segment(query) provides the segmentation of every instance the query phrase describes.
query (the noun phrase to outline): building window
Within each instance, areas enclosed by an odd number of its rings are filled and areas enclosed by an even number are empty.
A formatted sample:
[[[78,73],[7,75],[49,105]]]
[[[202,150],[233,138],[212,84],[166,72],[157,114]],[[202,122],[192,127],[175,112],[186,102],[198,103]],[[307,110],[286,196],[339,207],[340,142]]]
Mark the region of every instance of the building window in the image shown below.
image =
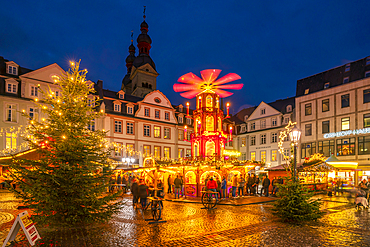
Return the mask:
[[[266,151],[261,151],[260,154],[261,158],[261,162],[266,162]]]
[[[160,111],[159,110],[155,110],[155,118],[159,119],[160,117]]]
[[[251,126],[251,130],[255,130],[255,123],[251,123],[250,128]]]
[[[120,105],[118,104],[114,104],[114,111],[119,112],[120,112]]]
[[[261,129],[266,128],[266,120],[261,120]]]
[[[113,132],[118,133],[122,133],[122,121],[115,120],[115,131]]]
[[[164,128],[164,139],[170,139],[170,128]]]
[[[350,82],[349,81],[349,77],[345,77],[343,80],[343,84]]]
[[[350,64],[346,64],[345,67],[345,72],[349,72],[350,70]]]
[[[256,159],[256,152],[251,152],[250,154],[251,158],[250,156],[251,161],[255,161]]]
[[[284,119],[284,123],[287,124],[288,124],[290,119],[291,118],[287,117],[285,118]]]
[[[179,116],[178,117],[178,121],[179,123],[183,123],[183,117]]]
[[[277,161],[277,150],[272,150],[271,153],[271,161]]]
[[[144,125],[144,136],[150,137],[150,125]]]
[[[170,115],[169,112],[165,112],[165,120],[169,120],[170,119],[169,116]],[[181,122],[182,124],[182,119]]]
[[[171,158],[170,151],[170,147],[164,147],[164,156],[166,159],[170,159]]]
[[[370,65],[370,57],[367,57],[366,60],[366,65]]]
[[[322,100],[322,112],[326,112],[329,111],[329,99],[324,99],[326,100]]]
[[[359,147],[358,152],[359,155],[366,154],[370,154],[370,136],[361,136],[363,137],[358,137],[358,143]]]
[[[309,89],[305,89],[304,93],[305,95],[309,93]]]
[[[277,133],[272,133],[271,136],[271,141],[272,143],[276,143],[277,141]]]
[[[126,125],[126,133],[129,134],[134,134],[134,123],[130,122],[127,122]]]
[[[127,108],[127,114],[133,114],[133,107],[129,106]]]
[[[244,147],[246,146],[246,138],[244,137],[242,138],[241,139],[241,146]]]
[[[330,84],[329,82],[328,82],[324,84],[324,89],[325,89],[329,88]]]
[[[288,149],[284,149],[284,156],[286,157],[290,157],[290,151],[292,150]]]
[[[6,133],[6,149],[15,149],[17,146],[17,137],[16,133]]]
[[[366,127],[370,127],[370,114],[365,114],[363,115],[364,121],[364,127],[363,125],[364,129]]]
[[[261,109],[261,115],[264,115],[265,113],[265,109]]]
[[[256,145],[256,136],[251,136],[251,144],[249,145],[253,146]]]
[[[17,84],[15,83],[10,83],[8,82],[6,86],[6,92],[11,93],[17,93]]]
[[[183,130],[179,130],[178,135],[178,139],[179,141],[183,141],[184,139],[184,131]]]
[[[191,125],[191,119],[190,118],[186,118],[186,123],[187,125]]]
[[[38,109],[36,108],[30,107],[28,110],[29,115],[29,119],[32,120],[32,119],[34,120],[38,120]]]
[[[323,121],[322,124],[322,134],[329,133],[330,133],[330,121]]]
[[[310,102],[309,104],[305,104],[305,116],[312,115],[312,106]]]
[[[119,99],[124,99],[124,94],[123,93],[119,93]]]
[[[191,157],[191,149],[186,149],[186,157]]]
[[[154,126],[154,137],[156,138],[160,138],[161,136],[161,132],[160,134],[161,130],[161,127],[157,126]]]
[[[16,122],[16,106],[11,104],[7,104],[6,107],[6,121],[12,122]]]
[[[341,130],[343,131],[345,130],[349,130],[350,126],[350,118],[348,117],[344,118],[342,118],[341,121]]]
[[[31,86],[31,91],[30,95],[34,97],[38,97],[38,87],[36,86]]]
[[[277,118],[272,118],[272,126],[277,126]]]
[[[178,150],[178,157],[179,159],[184,157],[184,150],[185,149],[181,148],[179,149]]]
[[[365,78],[366,78],[370,77],[370,71],[366,71],[365,74]]]
[[[9,64],[8,69],[8,74],[18,75],[17,74],[17,67],[13,66],[10,66]]]
[[[261,135],[260,138],[261,136],[260,144],[266,144],[266,134],[261,134]]]
[[[336,140],[337,144],[337,156],[355,155],[355,138],[344,138],[346,139],[342,139]]]
[[[247,126],[243,125],[241,127],[241,133],[244,133],[246,131],[246,127]]]
[[[334,152],[334,140],[329,140],[327,141],[319,141],[318,144],[318,152],[322,154],[326,157],[330,157]]]
[[[191,140],[191,136],[192,132],[191,131],[187,131],[187,140]]]
[[[363,103],[367,103],[370,102],[370,89],[366,89],[368,90],[363,90]]]
[[[301,144],[301,158],[304,159],[306,157],[311,157],[315,152],[316,154],[316,143],[314,142],[310,143],[305,143]]]
[[[157,146],[154,146],[154,157],[159,159],[161,156],[161,147]]]
[[[114,156],[117,157],[122,157],[122,145],[124,144],[120,143],[116,143],[115,147],[114,148]]]
[[[144,108],[144,116],[149,117],[150,117],[150,109],[148,108]]]
[[[89,123],[87,128],[91,131],[95,131],[95,120],[91,120],[90,123]]]
[[[144,145],[143,148],[143,153],[144,157],[146,157],[150,156],[151,152],[151,146],[147,145]]]
[[[312,124],[306,124],[305,127],[305,136],[311,136],[312,134]]]
[[[246,153],[242,153],[241,156],[241,160],[245,161],[246,159]]]
[[[341,106],[342,108],[349,107],[349,94],[344,94],[346,95],[342,95],[341,98]]]
[[[95,105],[95,99],[93,98],[88,98],[87,101],[87,105],[90,107],[94,107]],[[59,91],[55,91],[54,93],[57,98],[59,95]]]
[[[286,108],[286,112],[288,112],[288,113],[292,111],[292,105],[288,105]]]
[[[126,156],[133,156],[134,154],[134,144],[126,144]]]
[[[233,140],[231,140],[229,139],[228,145],[229,147],[233,147]]]

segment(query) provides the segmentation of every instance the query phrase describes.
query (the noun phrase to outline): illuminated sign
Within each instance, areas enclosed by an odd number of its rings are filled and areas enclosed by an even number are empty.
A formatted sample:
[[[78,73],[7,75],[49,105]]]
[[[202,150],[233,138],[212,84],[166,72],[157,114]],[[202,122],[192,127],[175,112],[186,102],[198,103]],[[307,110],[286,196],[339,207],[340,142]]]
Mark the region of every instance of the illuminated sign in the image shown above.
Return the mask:
[[[233,150],[224,150],[223,153],[223,155],[228,156],[234,156],[238,157],[241,156],[241,152],[240,152]]]
[[[324,134],[323,138],[328,138],[341,137],[351,135],[365,134],[370,133],[370,128],[362,128],[364,129],[350,130],[343,131],[337,132]]]

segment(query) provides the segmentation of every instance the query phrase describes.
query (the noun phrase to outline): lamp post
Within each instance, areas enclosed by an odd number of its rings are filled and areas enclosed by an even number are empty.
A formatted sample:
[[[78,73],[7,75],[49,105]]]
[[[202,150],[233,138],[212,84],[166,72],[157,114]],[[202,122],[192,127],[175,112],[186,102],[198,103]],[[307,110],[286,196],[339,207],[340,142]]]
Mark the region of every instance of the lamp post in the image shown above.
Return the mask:
[[[128,169],[129,167],[130,161],[132,165],[135,161],[135,158],[131,157],[132,158],[127,157],[126,158],[122,158],[122,162],[126,162],[127,164]]]
[[[297,157],[297,150],[296,150],[298,143],[300,139],[301,133],[301,132],[295,125],[289,134],[291,142],[293,143],[294,147],[294,159],[293,174],[294,178],[293,176],[294,182],[296,179],[296,175]]]

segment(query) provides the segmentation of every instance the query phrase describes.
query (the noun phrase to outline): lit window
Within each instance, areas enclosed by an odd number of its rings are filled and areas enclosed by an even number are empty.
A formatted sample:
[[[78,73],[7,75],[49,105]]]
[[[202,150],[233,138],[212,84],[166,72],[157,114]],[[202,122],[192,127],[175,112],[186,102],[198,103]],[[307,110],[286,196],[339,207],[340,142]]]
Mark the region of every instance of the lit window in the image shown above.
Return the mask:
[[[324,89],[325,89],[329,88],[330,84],[329,82],[328,82],[324,84]]]
[[[186,157],[190,157],[191,155],[191,149],[186,149]]]
[[[155,118],[159,119],[160,117],[160,111],[159,110],[155,110]]]
[[[305,104],[305,116],[312,115],[312,106],[310,102],[309,104]]]
[[[165,112],[165,120],[169,120],[169,113],[167,112]],[[182,119],[181,122],[182,124]]]
[[[115,133],[122,133],[122,121],[119,121],[115,120]]]
[[[133,107],[128,106],[127,109],[127,114],[133,114]]]
[[[341,129],[342,131],[347,130],[351,129],[350,128],[350,118],[348,117],[344,118],[342,118],[341,121]]]
[[[277,150],[272,150],[271,155],[271,161],[277,161]]]
[[[118,104],[114,104],[114,111],[119,112],[120,112],[120,105]]]
[[[151,116],[150,115],[150,109],[149,108],[145,108],[144,111],[144,115],[147,117]]]
[[[17,84],[13,83],[7,83],[6,90],[6,92],[11,93],[17,93]]]
[[[184,149],[178,149],[178,158],[183,158],[184,156]]]
[[[255,161],[256,159],[256,153],[255,152],[251,152],[250,154],[251,156],[250,160],[251,158],[251,161]]]
[[[178,140],[183,141],[184,139],[184,131],[183,130],[179,130],[178,135]]]
[[[36,86],[31,86],[31,94],[29,95],[36,97],[38,97],[38,87]]]
[[[116,143],[115,147],[114,148],[115,152],[114,153],[115,157],[121,157],[122,155],[122,143]]]
[[[304,93],[305,95],[309,93],[309,89],[305,89]]]
[[[244,136],[241,140],[242,143],[241,144],[242,147],[245,147],[246,145],[246,139]]]
[[[260,153],[261,157],[261,161],[264,162],[266,162],[266,151],[261,151]]]
[[[170,139],[170,128],[164,128],[164,139]]]
[[[168,159],[170,158],[170,148],[168,147],[164,147],[164,157]]]
[[[349,107],[349,94],[345,94],[347,95],[342,95],[341,98],[341,106],[342,108]]]
[[[322,100],[322,112],[326,112],[329,111],[329,99],[324,99],[326,100]]]
[[[134,144],[126,144],[126,155],[129,156],[133,156],[134,148]]]
[[[156,158],[160,158],[161,156],[161,147],[155,146],[154,149],[154,157]]]
[[[350,82],[349,81],[349,77],[345,77],[343,80],[343,84]]]
[[[150,134],[150,125],[144,125],[144,136],[148,136],[149,138]]]
[[[151,152],[150,150],[150,146],[148,145],[144,145],[143,148],[144,154],[143,152],[144,157],[150,156]]]
[[[305,127],[305,136],[311,136],[312,134],[312,124],[306,124]]]
[[[364,117],[364,126],[362,127],[370,127],[370,114],[364,114],[363,119]]]
[[[162,129],[158,126],[155,126],[154,129],[154,137],[156,138],[160,138],[161,137],[160,134],[160,129]]]
[[[126,128],[127,134],[134,134],[134,123],[130,122],[127,122],[126,124]]]
[[[16,133],[6,133],[6,149],[15,149],[17,146],[17,137]]]
[[[16,122],[16,106],[11,104],[7,104],[6,107],[6,121],[12,122]]]
[[[345,67],[345,72],[351,71],[350,70],[350,64],[346,64]]]

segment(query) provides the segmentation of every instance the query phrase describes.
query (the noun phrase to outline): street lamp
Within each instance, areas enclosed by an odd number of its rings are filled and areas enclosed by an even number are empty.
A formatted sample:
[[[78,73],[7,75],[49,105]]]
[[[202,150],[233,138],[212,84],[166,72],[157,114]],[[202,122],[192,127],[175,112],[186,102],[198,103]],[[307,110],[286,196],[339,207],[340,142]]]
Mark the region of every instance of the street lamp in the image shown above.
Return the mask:
[[[293,143],[294,147],[294,163],[293,170],[294,182],[296,179],[296,175],[297,157],[297,150],[296,150],[299,140],[300,140],[301,132],[295,125],[294,127],[289,134],[291,142]]]
[[[123,163],[126,162],[128,167],[129,167],[130,161],[132,165],[135,161],[135,158],[131,157],[132,158],[127,157],[126,158],[122,158],[122,161]]]

